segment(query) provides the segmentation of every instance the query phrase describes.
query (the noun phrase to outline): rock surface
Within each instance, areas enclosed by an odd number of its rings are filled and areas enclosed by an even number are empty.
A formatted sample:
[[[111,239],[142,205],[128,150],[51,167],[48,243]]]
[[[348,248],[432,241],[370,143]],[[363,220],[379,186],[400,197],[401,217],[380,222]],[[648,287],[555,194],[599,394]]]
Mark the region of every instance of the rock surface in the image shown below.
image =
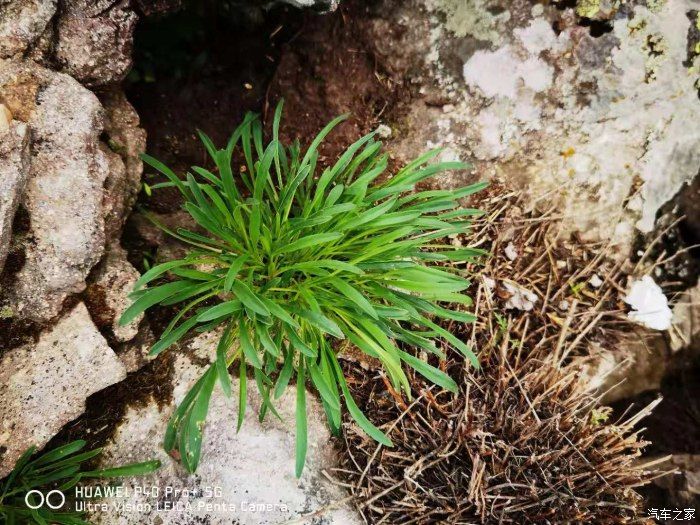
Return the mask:
[[[670,349],[674,352],[687,348],[693,349],[698,353],[700,350],[700,282],[696,286],[682,293],[678,298],[673,310],[673,319],[671,328],[669,332]]]
[[[493,1],[423,0],[397,5],[394,18],[404,35],[403,40],[381,50],[389,62],[416,63],[422,57],[424,68],[413,68],[413,80],[420,85],[423,96],[410,106],[401,127],[405,130],[392,146],[405,159],[427,147],[444,146],[443,158],[472,161],[479,178],[499,178],[526,188],[532,205],[554,206],[563,213],[565,230],[579,230],[585,239],[614,239],[620,245],[620,256],[625,258],[636,228],[645,233],[653,227],[657,209],[697,174],[700,163],[700,133],[696,124],[700,115],[700,102],[697,95],[697,57],[687,52],[692,10],[698,7],[692,0],[670,0],[647,6],[642,2],[624,5],[602,27],[600,34],[585,24],[573,7],[516,2],[503,10]],[[376,23],[376,37],[379,42],[388,29],[384,22]]]
[[[693,509],[697,512],[697,507],[700,502],[700,454],[674,454],[669,461],[664,463],[663,467],[677,472],[659,478],[654,481],[655,488],[659,491],[659,495],[664,507],[676,509]],[[684,512],[683,517],[691,521],[690,517]]]
[[[108,175],[109,165],[104,153],[99,147],[99,136],[103,127],[102,106],[94,95],[69,76],[53,72],[28,63],[7,62],[0,65],[0,96],[19,106],[12,113],[26,119],[32,134],[31,167],[23,202],[31,221],[30,242],[26,243],[26,261],[8,292],[14,310],[24,317],[43,322],[58,314],[64,299],[70,294],[82,291],[89,271],[99,261],[104,249],[103,185]]]
[[[82,413],[86,398],[93,393],[125,378],[126,374],[124,367],[96,329],[83,303],[79,303],[48,331],[40,335],[37,344],[15,348],[3,354],[0,364],[0,478],[6,475],[24,450],[33,445],[42,446],[64,425]]]
[[[0,272],[1,272],[8,252],[12,234],[12,228],[13,220],[23,193],[29,170],[29,134],[26,124],[12,121],[5,132],[0,131]]]
[[[133,34],[138,17],[131,8],[129,0],[98,0],[97,2],[84,0],[68,0],[63,3],[63,10],[57,24],[56,58],[62,69],[84,84],[92,87],[118,83],[127,75],[132,63],[131,54],[133,43]]]
[[[322,477],[321,471],[333,465],[333,450],[328,446],[329,434],[322,408],[311,394],[308,398],[309,444],[307,463],[302,477],[298,480],[294,474],[294,388],[290,388],[276,405],[284,421],[269,417],[262,423],[258,422],[257,413],[261,400],[253,381],[249,381],[245,423],[236,433],[237,396],[227,400],[217,385],[212,397],[202,445],[202,457],[196,475],[188,475],[180,465],[163,451],[161,444],[169,415],[204,370],[200,363],[214,354],[217,339],[215,333],[195,337],[187,346],[194,356],[177,353],[173,376],[174,402],[161,411],[154,401],[143,407],[129,409],[111,443],[107,445],[102,461],[104,465],[159,458],[164,466],[145,482],[148,486],[169,487],[175,492],[158,496],[137,495],[131,489],[129,498],[111,502],[111,510],[92,517],[96,523],[113,524],[167,523],[185,525],[202,521],[211,524],[239,523],[243,525],[283,523],[342,500],[347,495]],[[352,525],[361,521],[341,502],[338,508],[323,512],[317,523]],[[142,513],[118,511],[113,503],[141,504],[146,510]],[[143,485],[144,479],[127,480],[126,486]],[[238,382],[233,380],[233,392],[238,392]],[[166,513],[165,504],[176,510]],[[205,494],[209,488],[214,494]],[[235,509],[221,507],[233,505]]]
[[[109,247],[105,256],[93,272],[87,290],[92,317],[97,319],[98,327],[110,330],[115,340],[121,342],[129,341],[137,335],[140,321],[144,318],[142,313],[128,324],[123,326],[119,324],[120,315],[133,303],[128,297],[141,274],[126,260],[126,252],[115,242]]]
[[[114,167],[110,169],[105,185],[105,236],[109,239],[118,238],[125,220],[135,202],[141,183],[143,164],[138,156],[146,150],[146,132],[141,128],[138,114],[127,100],[123,91],[118,88],[100,92],[99,98],[105,110],[105,122],[104,131],[107,137],[107,143],[101,147]]]
[[[22,53],[36,40],[41,36],[56,11],[56,0],[1,0],[0,5],[0,58],[8,58]]]

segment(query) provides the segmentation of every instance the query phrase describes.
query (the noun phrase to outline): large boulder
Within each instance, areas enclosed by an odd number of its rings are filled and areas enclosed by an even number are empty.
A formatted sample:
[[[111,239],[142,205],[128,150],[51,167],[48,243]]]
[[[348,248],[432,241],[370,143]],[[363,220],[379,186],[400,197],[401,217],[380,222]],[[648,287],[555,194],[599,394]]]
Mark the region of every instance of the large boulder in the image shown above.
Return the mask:
[[[84,290],[84,281],[90,270],[101,258],[105,246],[103,200],[103,186],[109,171],[108,159],[98,145],[104,122],[102,108],[96,96],[69,76],[44,69],[28,62],[0,62],[0,94],[16,117],[25,120],[32,134],[30,168],[23,203],[30,217],[30,240],[25,243],[25,264],[16,275],[8,292],[12,310],[24,317],[44,322],[58,314],[66,296]]]
[[[79,303],[50,329],[40,335],[36,344],[18,347],[3,354],[0,360],[0,479],[9,473],[19,456],[29,447],[35,445],[41,447],[67,423],[82,413],[85,407],[85,399],[91,394],[125,378],[127,371],[95,327],[83,303]]]
[[[606,20],[593,23],[568,4],[514,2],[503,8],[495,1],[424,0],[400,4],[393,14],[401,41],[390,46],[382,35],[393,28],[382,21],[375,23],[375,35],[382,58],[390,64],[408,65],[410,80],[421,86],[419,95],[403,115],[392,149],[406,159],[427,147],[444,146],[443,158],[473,161],[478,177],[500,179],[524,188],[531,205],[556,207],[567,230],[578,230],[586,240],[613,239],[620,247],[619,256],[626,257],[637,229],[648,233],[653,227],[657,210],[697,174],[700,163],[700,133],[696,124],[700,116],[695,74],[688,74],[689,65],[697,68],[698,56],[689,50],[688,36],[695,26],[697,3],[690,0],[624,4]]]

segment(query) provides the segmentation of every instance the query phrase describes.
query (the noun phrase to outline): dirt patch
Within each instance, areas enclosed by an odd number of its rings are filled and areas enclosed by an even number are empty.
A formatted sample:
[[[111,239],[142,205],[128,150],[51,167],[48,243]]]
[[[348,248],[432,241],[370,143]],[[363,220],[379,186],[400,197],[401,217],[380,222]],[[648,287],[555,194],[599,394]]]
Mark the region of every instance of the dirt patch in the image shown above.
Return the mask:
[[[330,135],[320,149],[321,156],[331,161],[361,136],[373,130],[382,122],[398,118],[397,112],[411,100],[411,92],[404,79],[405,72],[395,70],[377,53],[372,37],[372,20],[379,17],[383,1],[371,6],[366,2],[350,1],[344,3],[335,15],[324,18],[322,22],[304,28],[297,38],[286,45],[266,100],[265,113],[269,114],[275,101],[281,98],[285,99],[285,114],[281,134],[288,143],[297,138],[305,145],[331,120],[341,114],[349,113],[349,118]]]

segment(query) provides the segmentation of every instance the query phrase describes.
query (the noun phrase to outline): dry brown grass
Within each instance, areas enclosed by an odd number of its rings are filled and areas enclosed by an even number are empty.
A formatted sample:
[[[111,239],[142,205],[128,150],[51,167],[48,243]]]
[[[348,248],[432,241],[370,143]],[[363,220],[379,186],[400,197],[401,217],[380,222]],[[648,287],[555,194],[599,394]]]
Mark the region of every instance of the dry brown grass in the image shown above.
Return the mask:
[[[640,496],[633,490],[656,475],[652,464],[642,465],[638,459],[644,445],[634,427],[654,406],[616,422],[608,422],[609,410],[599,407],[600,397],[586,391],[579,377],[578,358],[585,357],[592,340],[610,347],[626,330],[618,295],[624,274],[621,264],[612,263],[607,246],[586,245],[577,239],[563,239],[557,232],[556,218],[549,213],[521,211],[516,193],[484,198],[477,205],[488,213],[477,224],[469,245],[478,244],[492,251],[472,289],[479,321],[474,325],[448,324],[449,328],[479,351],[481,370],[468,369],[461,357],[449,352],[447,361],[439,363],[462,387],[458,397],[425,383],[418,375],[410,375],[415,398],[405,400],[392,390],[385,377],[368,363],[347,361],[346,368],[354,395],[369,418],[391,436],[395,448],[380,447],[348,420],[345,425],[341,466],[329,475],[349,488],[357,508],[368,523],[404,524],[421,523],[644,523]],[[505,309],[512,296],[507,289],[508,282],[523,286],[538,297],[529,311]],[[597,287],[589,283],[594,273],[603,283]]]

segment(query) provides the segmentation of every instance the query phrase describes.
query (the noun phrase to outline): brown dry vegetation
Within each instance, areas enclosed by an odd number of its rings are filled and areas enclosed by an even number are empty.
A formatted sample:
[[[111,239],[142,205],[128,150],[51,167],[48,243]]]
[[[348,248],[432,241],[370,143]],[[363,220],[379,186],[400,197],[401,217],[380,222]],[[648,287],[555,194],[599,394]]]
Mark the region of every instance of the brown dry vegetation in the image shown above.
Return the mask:
[[[644,523],[642,499],[635,490],[656,475],[653,464],[644,464],[638,459],[645,444],[634,427],[653,406],[615,422],[606,421],[611,411],[600,407],[600,397],[586,391],[574,359],[585,358],[592,340],[610,347],[625,333],[617,291],[624,274],[619,264],[609,262],[606,246],[588,245],[560,234],[552,213],[521,210],[517,195],[495,187],[475,204],[487,212],[475,225],[472,238],[452,241],[489,248],[493,255],[485,261],[472,291],[479,320],[474,326],[450,322],[448,328],[479,351],[481,370],[470,369],[454,352],[441,365],[460,385],[460,395],[453,396],[411,374],[414,400],[403,399],[390,388],[382,373],[365,363],[348,362],[346,367],[354,395],[369,418],[391,436],[395,448],[380,447],[350,421],[345,423],[340,467],[330,475],[350,489],[359,512],[368,523]],[[510,296],[503,282],[519,283],[538,296],[531,311],[505,309]],[[587,282],[596,271],[604,283],[596,288]],[[511,242],[518,257],[507,257],[504,249]]]

